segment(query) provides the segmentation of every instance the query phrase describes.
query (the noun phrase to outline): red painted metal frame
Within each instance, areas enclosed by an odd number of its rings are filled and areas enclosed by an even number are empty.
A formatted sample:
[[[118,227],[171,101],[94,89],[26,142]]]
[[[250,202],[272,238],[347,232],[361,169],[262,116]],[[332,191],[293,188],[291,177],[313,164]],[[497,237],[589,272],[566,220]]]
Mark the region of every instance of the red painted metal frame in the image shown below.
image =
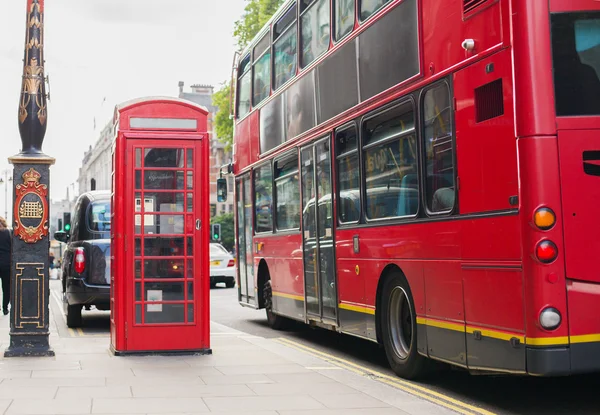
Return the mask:
[[[511,335],[532,346],[558,346],[568,344],[572,335],[600,342],[600,319],[595,317],[600,311],[600,277],[595,266],[591,267],[590,250],[600,246],[593,238],[600,227],[591,199],[597,200],[600,195],[581,171],[581,151],[597,149],[600,117],[556,117],[549,13],[600,9],[600,2],[587,0],[561,0],[537,1],[505,0],[493,1],[463,21],[462,0],[419,0],[422,76],[407,81],[310,130],[267,154],[259,153],[259,113],[264,102],[245,118],[237,121],[234,143],[236,150],[233,169],[236,175],[247,173],[260,163],[332,133],[334,129],[396,99],[418,90],[444,77],[454,77],[457,167],[460,183],[458,216],[444,219],[399,222],[376,226],[336,226],[335,231],[339,302],[376,309],[382,273],[390,264],[403,270],[410,285],[418,317],[445,322],[463,328],[467,334],[475,328],[491,330],[501,337]],[[255,253],[255,279],[261,260],[278,270],[270,273],[274,287],[284,295],[303,296],[303,270],[300,233],[255,235],[254,244],[262,244],[261,253]],[[500,77],[503,79],[504,116],[475,125],[473,89]],[[550,264],[542,264],[535,256],[535,246],[544,239],[551,239],[558,247],[559,257]],[[564,321],[556,330],[544,330],[539,323],[540,312],[549,305],[558,309]],[[549,207],[556,213],[557,224],[549,230],[540,230],[533,223],[534,211],[541,207]],[[353,34],[332,45],[330,51],[301,72],[298,77],[383,16],[385,10],[360,27],[357,20]],[[476,39],[476,50],[467,53],[460,46],[463,39]],[[573,220],[573,206],[587,220],[588,228]],[[353,238],[358,235],[360,239],[360,255],[353,252]],[[496,69],[489,75],[485,69],[492,62]],[[519,196],[516,206],[509,202],[510,196]]]
[[[111,233],[111,349],[117,353],[146,352],[197,351],[210,349],[210,293],[208,244],[209,232],[209,179],[207,118],[208,112],[203,108],[182,100],[167,98],[149,98],[126,103],[116,109],[114,121],[115,127],[115,141],[113,145],[113,194],[112,201],[113,223]],[[194,212],[182,212],[185,218],[184,225],[194,237],[194,322],[187,324],[150,324],[136,327],[134,308],[135,283],[134,270],[135,239],[133,234],[134,208],[133,174],[135,167],[133,147],[152,146],[194,149],[193,179],[194,183]],[[131,117],[155,118],[196,119],[197,123],[196,131],[152,130],[130,130]],[[203,225],[200,231],[194,231],[194,223],[197,217]],[[184,238],[189,237],[188,232],[184,231]],[[189,193],[184,185],[183,193]],[[161,192],[153,188],[152,192]],[[164,304],[173,303],[165,300]],[[132,214],[126,215],[126,210]]]

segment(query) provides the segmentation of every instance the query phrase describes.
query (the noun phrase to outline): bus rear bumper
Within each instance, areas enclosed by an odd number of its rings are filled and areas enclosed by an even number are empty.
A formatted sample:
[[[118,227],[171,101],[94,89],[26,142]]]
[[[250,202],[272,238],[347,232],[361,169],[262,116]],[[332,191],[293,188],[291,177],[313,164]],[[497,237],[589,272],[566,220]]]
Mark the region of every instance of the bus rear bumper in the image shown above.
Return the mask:
[[[567,347],[527,348],[527,371],[530,375],[537,376],[561,376],[596,372],[600,372],[600,342],[591,342],[571,344]]]

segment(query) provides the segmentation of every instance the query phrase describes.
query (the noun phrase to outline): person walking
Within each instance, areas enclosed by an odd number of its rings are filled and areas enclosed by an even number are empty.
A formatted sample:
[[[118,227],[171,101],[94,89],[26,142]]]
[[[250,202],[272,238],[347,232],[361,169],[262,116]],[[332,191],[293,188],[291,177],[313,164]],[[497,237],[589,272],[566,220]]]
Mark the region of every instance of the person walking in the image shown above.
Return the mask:
[[[3,314],[7,315],[9,311],[8,309],[11,297],[10,288],[11,251],[12,241],[12,236],[5,219],[6,218],[0,217],[0,277],[2,281],[2,292],[3,300],[2,304],[3,308]]]

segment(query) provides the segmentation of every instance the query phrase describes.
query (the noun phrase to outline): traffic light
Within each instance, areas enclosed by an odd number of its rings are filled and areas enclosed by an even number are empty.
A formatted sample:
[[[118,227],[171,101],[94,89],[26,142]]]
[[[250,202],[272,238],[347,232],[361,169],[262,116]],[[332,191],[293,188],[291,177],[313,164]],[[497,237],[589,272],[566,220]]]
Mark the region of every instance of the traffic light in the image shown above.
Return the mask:
[[[213,241],[221,241],[221,225],[219,224],[212,224],[211,227],[211,237]]]
[[[69,232],[71,228],[71,213],[69,212],[64,212],[63,215],[64,230],[65,232]]]
[[[59,218],[58,221],[58,231],[62,231],[63,229],[63,219]]]

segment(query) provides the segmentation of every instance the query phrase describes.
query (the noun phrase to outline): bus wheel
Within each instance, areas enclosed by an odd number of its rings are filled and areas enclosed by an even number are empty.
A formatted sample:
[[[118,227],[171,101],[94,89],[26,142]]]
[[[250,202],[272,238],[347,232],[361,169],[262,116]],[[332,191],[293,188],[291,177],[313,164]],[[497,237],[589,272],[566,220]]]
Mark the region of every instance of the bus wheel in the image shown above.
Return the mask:
[[[415,310],[409,285],[403,275],[397,273],[385,281],[382,296],[382,304],[381,323],[383,343],[387,358],[392,369],[398,376],[409,379],[414,379],[424,374],[425,364],[425,358],[417,352],[417,330]]]
[[[289,325],[289,320],[286,318],[273,313],[272,309],[273,305],[272,298],[272,291],[271,282],[272,281],[268,280],[264,285],[263,290],[264,300],[266,312],[267,320],[270,327],[275,330],[282,330],[286,329]]]

